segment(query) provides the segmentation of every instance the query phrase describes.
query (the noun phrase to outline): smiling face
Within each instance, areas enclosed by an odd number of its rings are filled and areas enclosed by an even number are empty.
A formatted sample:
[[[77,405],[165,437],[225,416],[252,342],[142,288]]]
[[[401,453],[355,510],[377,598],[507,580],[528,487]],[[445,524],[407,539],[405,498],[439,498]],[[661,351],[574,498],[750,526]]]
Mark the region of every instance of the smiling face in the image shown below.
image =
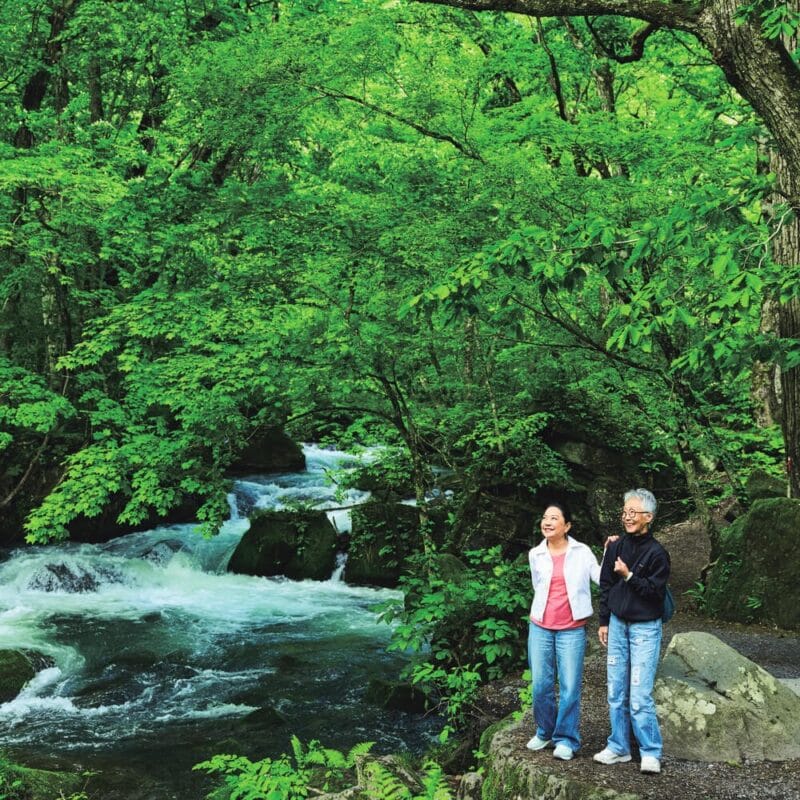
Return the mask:
[[[626,502],[622,514],[622,523],[627,533],[631,535],[640,535],[646,533],[649,525],[653,518],[653,514],[643,510],[642,499],[633,497]]]
[[[548,543],[556,543],[566,539],[567,534],[571,527],[571,523],[565,521],[562,510],[556,506],[549,506],[546,509],[541,520],[541,531]]]

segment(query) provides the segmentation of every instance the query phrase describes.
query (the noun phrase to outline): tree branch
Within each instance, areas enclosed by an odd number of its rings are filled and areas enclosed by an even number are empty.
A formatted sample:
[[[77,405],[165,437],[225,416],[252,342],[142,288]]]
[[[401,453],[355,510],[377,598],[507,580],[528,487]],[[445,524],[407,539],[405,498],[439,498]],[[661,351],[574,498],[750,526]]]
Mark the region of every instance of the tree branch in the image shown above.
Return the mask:
[[[547,56],[550,66],[550,84],[555,94],[558,106],[559,117],[563,120],[568,122],[569,120],[557,63],[555,57],[546,40],[543,27],[541,22],[541,18],[536,18],[536,35],[537,43],[541,45]]]
[[[453,136],[435,131],[403,116],[358,97],[345,93],[334,91],[321,86],[312,86],[310,88],[329,98],[336,100],[348,100],[410,127],[425,136],[440,141],[446,142],[450,144],[467,157],[482,162],[483,160],[479,153]]]
[[[31,459],[25,472],[15,486],[6,497],[0,500],[0,508],[4,508],[10,504],[21,490],[29,478],[40,458],[44,452],[49,442],[50,437],[50,433],[47,433]]]
[[[661,26],[696,32],[698,19],[702,8],[696,4],[668,3],[657,0],[415,0],[419,2],[448,6],[475,11],[503,11],[538,17],[583,16],[603,16],[614,15],[643,20]]]
[[[641,60],[644,54],[644,47],[647,40],[651,34],[660,29],[661,26],[655,23],[648,23],[637,31],[631,36],[630,43],[631,51],[629,54],[621,56],[617,54],[612,45],[606,44],[595,29],[589,17],[585,17],[585,22],[591,33],[594,40],[604,55],[609,58],[619,63],[630,63],[636,61]]]

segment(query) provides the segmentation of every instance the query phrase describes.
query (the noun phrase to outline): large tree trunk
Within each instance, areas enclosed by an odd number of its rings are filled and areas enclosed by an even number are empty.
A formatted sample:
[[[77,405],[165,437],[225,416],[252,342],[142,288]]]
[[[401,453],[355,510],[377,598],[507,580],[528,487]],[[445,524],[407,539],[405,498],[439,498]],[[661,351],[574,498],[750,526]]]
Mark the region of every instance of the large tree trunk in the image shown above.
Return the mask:
[[[90,60],[87,68],[89,97],[90,122],[94,123],[104,119],[104,114],[102,90],[102,76],[99,57],[93,56]]]
[[[800,366],[789,369],[782,369],[780,373],[780,398],[781,402],[780,419],[785,448],[789,497],[800,497]],[[777,225],[777,230],[773,242],[773,259],[776,263],[786,265],[800,265],[800,218],[796,205],[791,211],[784,209],[785,216]],[[797,342],[800,338],[800,302],[795,298],[786,303],[777,305],[778,334],[781,338]],[[772,153],[772,170],[777,177],[778,190],[783,194],[784,186],[792,196],[798,196],[800,182],[787,168],[785,160],[777,153]]]
[[[774,150],[770,152],[770,170],[776,177],[777,198],[773,209],[778,218],[772,221],[776,231],[773,241],[772,257],[776,263],[789,266],[800,264],[800,186],[800,173],[793,169],[781,152]],[[780,370],[780,398],[781,402],[780,419],[785,447],[789,497],[800,497],[800,367]],[[796,341],[800,338],[800,302],[793,298],[786,304],[776,304],[777,328],[780,338]],[[798,45],[798,37],[796,33],[792,36],[784,35],[781,40],[788,53],[796,52]],[[800,10],[800,0],[793,0],[787,4],[796,12]],[[783,203],[783,198],[791,198],[788,207]]]

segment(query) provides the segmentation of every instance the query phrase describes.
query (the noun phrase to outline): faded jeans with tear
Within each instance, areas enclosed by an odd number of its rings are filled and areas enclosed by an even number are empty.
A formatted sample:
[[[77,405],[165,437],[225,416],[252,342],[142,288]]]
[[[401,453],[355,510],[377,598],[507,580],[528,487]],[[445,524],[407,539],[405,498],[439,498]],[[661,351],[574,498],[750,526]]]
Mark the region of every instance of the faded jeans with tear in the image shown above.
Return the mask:
[[[662,739],[653,698],[653,687],[659,659],[662,634],[662,623],[660,619],[643,622],[626,622],[612,614],[609,623],[607,659],[608,700],[611,726],[611,734],[607,741],[607,747],[617,754],[630,754],[630,733],[631,725],[639,747],[641,756],[650,756],[660,759],[662,754]]]

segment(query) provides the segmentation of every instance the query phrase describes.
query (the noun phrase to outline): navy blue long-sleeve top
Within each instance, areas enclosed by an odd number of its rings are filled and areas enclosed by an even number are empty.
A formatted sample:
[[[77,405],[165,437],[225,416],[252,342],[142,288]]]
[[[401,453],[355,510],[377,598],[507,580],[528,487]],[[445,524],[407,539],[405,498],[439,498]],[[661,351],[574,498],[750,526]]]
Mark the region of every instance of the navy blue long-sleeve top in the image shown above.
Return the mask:
[[[664,598],[671,567],[668,551],[649,533],[635,535],[626,534],[607,548],[601,567],[599,625],[608,626],[611,613],[627,622],[649,621],[660,618],[663,613]],[[614,564],[617,557],[621,558],[632,572],[631,578],[627,581],[614,572]]]

